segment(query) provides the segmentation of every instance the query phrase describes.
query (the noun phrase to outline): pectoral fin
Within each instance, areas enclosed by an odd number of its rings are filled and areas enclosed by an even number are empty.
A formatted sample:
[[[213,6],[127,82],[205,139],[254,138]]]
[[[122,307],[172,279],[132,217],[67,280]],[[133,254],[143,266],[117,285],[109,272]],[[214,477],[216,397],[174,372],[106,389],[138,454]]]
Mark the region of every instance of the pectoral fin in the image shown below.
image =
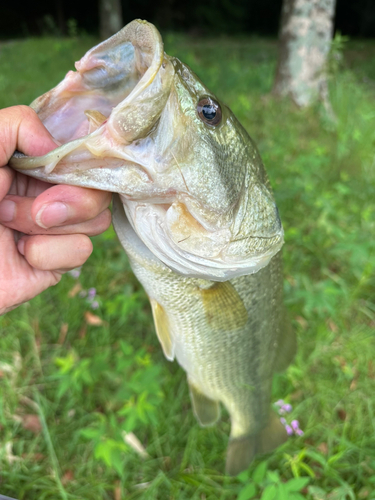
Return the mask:
[[[166,313],[163,307],[154,299],[150,299],[156,331],[158,338],[163,350],[165,356],[168,360],[173,361],[174,357],[174,351],[173,340],[170,334],[170,330],[168,318]]]
[[[193,384],[189,382],[189,386],[190,396],[193,408],[194,413],[198,421],[201,426],[207,426],[212,425],[216,423],[220,416],[220,406],[218,401],[215,401],[207,397],[198,390]]]

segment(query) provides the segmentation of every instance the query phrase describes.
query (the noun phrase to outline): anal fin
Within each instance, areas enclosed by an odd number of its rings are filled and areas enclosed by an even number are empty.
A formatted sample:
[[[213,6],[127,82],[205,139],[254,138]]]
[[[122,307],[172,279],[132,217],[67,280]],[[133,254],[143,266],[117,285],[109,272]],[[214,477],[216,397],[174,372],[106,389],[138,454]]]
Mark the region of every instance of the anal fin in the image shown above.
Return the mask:
[[[212,425],[216,423],[220,416],[220,406],[219,402],[211,399],[206,396],[199,391],[193,384],[189,382],[189,386],[190,396],[193,408],[194,414],[198,421],[201,426],[207,426]]]
[[[171,361],[174,359],[174,349],[172,337],[171,338],[169,323],[167,315],[163,307],[154,299],[150,299],[152,309],[156,332],[166,358]]]

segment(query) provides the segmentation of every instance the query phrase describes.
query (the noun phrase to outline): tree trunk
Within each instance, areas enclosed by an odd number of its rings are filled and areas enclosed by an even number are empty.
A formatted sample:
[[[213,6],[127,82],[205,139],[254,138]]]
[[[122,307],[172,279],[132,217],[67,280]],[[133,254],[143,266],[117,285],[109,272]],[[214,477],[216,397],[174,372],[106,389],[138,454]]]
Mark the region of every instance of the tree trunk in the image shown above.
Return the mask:
[[[61,36],[67,35],[66,34],[66,25],[65,21],[64,10],[63,1],[61,0],[57,0],[55,1],[56,13],[57,25]]]
[[[336,0],[283,0],[283,4],[279,40],[279,57],[273,92],[277,95],[284,96],[290,96],[298,106],[305,107],[312,103],[319,95],[325,99],[327,95],[327,82],[325,73],[327,57],[329,52],[332,38],[335,6]]]
[[[122,15],[121,0],[99,0],[100,33],[101,40],[105,40],[120,30],[123,26]]]

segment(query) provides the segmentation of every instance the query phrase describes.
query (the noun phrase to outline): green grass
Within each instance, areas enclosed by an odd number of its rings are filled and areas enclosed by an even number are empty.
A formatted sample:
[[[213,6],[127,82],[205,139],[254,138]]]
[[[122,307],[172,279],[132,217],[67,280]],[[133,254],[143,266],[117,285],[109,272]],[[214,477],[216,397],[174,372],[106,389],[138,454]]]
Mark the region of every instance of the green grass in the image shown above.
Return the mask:
[[[270,96],[276,60],[276,41],[254,38],[189,39],[181,36],[166,35],[166,50],[191,66],[210,89],[230,106],[258,145],[269,174],[284,225],[286,240],[284,248],[286,303],[298,335],[299,347],[294,364],[274,380],[274,399],[283,398],[293,405],[292,417],[299,420],[305,436],[292,438],[272,455],[259,458],[241,478],[227,478],[223,471],[230,421],[225,413],[216,428],[200,429],[192,415],[184,373],[176,364],[165,361],[157,342],[146,296],[136,281],[112,230],[94,239],[95,251],[78,279],[68,275],[55,287],[0,319],[0,493],[20,499],[187,499],[202,500],[262,498],[267,499],[375,499],[375,335],[375,108],[375,43],[349,42],[344,51],[344,63],[333,65],[329,91],[338,123],[331,123],[319,105],[303,112],[284,102]],[[96,40],[88,39],[33,39],[0,45],[0,107],[28,102],[58,83],[77,60]],[[83,312],[91,309],[86,297],[68,295],[79,282],[84,290],[96,287],[100,306],[96,313],[103,322],[100,326],[88,325]],[[143,459],[122,442],[122,431],[133,431],[146,448],[149,458]],[[37,428],[26,429],[26,414],[36,415]],[[309,477],[309,482],[292,482],[297,476]]]

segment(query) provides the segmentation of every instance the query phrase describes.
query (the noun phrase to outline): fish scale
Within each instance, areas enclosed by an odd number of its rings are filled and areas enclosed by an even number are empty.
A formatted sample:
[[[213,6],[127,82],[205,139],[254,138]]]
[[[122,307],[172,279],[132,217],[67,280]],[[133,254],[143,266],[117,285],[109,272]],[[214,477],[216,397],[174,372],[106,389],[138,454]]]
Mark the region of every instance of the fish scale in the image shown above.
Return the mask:
[[[283,307],[281,249],[283,242],[283,230],[268,178],[256,146],[229,108],[214,95],[184,63],[165,54],[160,34],[152,24],[136,19],[108,40],[91,49],[76,65],[77,72],[70,71],[59,85],[34,101],[32,106],[51,133],[62,145],[42,157],[27,157],[17,154],[11,159],[11,166],[31,176],[57,184],[69,184],[115,192],[113,217],[115,229],[137,276],[150,298],[157,336],[167,360],[176,359],[186,372],[194,412],[201,425],[211,425],[219,419],[221,405],[225,406],[231,418],[231,429],[226,462],[227,473],[236,474],[247,467],[256,454],[271,451],[286,439],[286,432],[276,415],[270,411],[272,377],[274,372],[287,366],[295,352],[295,339]]]
[[[272,377],[276,365],[287,365],[293,356],[295,339],[291,333],[286,358],[279,348],[281,336],[287,326],[283,324],[285,320],[282,303],[282,258],[280,252],[273,257],[268,266],[254,274],[235,278],[224,283],[184,277],[173,272],[154,257],[138,238],[127,221],[121,202],[114,200],[114,226],[121,242],[129,257],[133,271],[143,286],[151,301],[156,301],[165,310],[168,333],[173,345],[173,353],[168,359],[176,358],[187,374],[189,383],[209,400],[218,401],[226,407],[231,419],[231,438],[235,443],[238,438],[253,437],[255,443],[259,434],[271,424],[274,429],[270,433],[277,433],[277,444],[281,444],[286,438],[286,433],[281,423],[273,418],[270,423],[270,402]],[[247,456],[237,466],[227,459],[227,470],[234,474],[246,467],[249,460]],[[203,295],[212,289],[216,290],[205,309]],[[224,306],[227,301],[231,307],[237,307],[236,314],[231,315],[229,310],[220,311],[219,307]],[[227,291],[228,287],[234,289],[229,301]],[[213,308],[214,315],[208,313],[207,308]],[[253,454],[261,450],[254,445]],[[157,327],[159,319],[154,316]],[[162,344],[166,340],[158,338]],[[215,423],[217,416],[210,423]],[[246,440],[245,446],[250,447]]]

